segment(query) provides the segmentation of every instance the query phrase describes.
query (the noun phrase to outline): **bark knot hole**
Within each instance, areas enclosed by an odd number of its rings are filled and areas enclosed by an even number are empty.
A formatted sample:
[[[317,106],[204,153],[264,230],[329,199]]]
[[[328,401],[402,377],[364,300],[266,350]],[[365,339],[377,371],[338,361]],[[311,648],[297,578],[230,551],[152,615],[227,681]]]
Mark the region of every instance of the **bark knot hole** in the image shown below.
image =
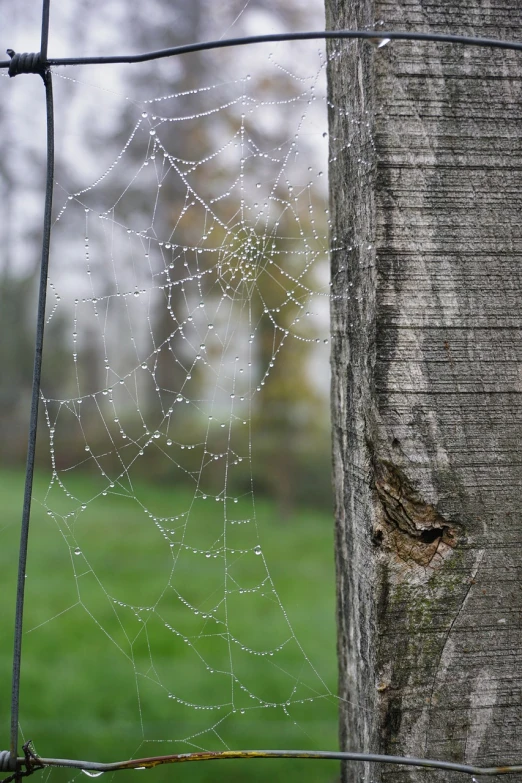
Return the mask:
[[[441,538],[444,532],[444,528],[432,528],[430,529],[426,529],[421,532],[419,537],[422,542],[426,544],[431,544],[439,538]]]
[[[457,544],[457,528],[445,519],[434,506],[426,502],[419,492],[413,487],[402,470],[392,463],[382,460],[376,460],[374,464],[375,486],[379,502],[378,507],[378,522],[374,530],[372,539],[374,544],[394,553],[403,561],[412,566],[416,565],[435,567],[441,566],[444,558]]]

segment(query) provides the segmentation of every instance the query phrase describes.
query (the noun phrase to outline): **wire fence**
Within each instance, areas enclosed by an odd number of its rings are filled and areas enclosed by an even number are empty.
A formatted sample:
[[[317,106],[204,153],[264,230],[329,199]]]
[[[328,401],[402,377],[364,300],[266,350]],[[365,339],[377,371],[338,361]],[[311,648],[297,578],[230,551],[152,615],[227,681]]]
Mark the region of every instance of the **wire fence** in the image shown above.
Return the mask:
[[[316,31],[261,35],[201,42],[133,55],[124,55],[63,58],[48,58],[50,0],[42,0],[41,49],[36,53],[18,53],[8,48],[9,60],[0,61],[0,69],[7,69],[10,78],[21,74],[41,75],[45,87],[47,142],[45,201],[41,251],[40,274],[29,429],[17,581],[12,674],[10,751],[0,751],[0,771],[7,774],[3,783],[23,778],[43,769],[57,767],[81,770],[94,777],[104,772],[152,768],[160,765],[202,761],[236,759],[317,759],[391,764],[435,769],[476,776],[493,776],[522,772],[522,764],[481,767],[438,760],[357,752],[293,750],[232,750],[220,752],[199,752],[157,756],[107,763],[70,759],[40,757],[34,751],[30,740],[23,745],[23,755],[19,755],[18,740],[22,639],[25,581],[38,420],[50,244],[54,167],[54,111],[51,67],[98,64],[137,63],[202,51],[271,42],[335,39],[362,40],[379,47],[393,40],[456,44],[469,47],[481,47],[522,51],[522,42],[453,35],[395,31],[344,30]]]

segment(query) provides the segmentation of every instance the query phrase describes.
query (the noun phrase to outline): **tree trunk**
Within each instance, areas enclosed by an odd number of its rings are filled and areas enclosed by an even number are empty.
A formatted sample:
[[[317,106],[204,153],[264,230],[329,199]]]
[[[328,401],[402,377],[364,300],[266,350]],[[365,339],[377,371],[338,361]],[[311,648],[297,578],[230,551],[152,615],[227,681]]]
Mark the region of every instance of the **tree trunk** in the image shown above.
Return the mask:
[[[522,525],[520,509],[522,421],[522,187],[521,170],[522,58],[515,52],[429,43],[393,42],[379,50],[364,42],[330,44],[329,82],[331,154],[333,390],[332,395],[337,533],[338,611],[342,748],[435,758],[484,765],[520,761],[522,750]],[[327,28],[367,29],[383,18],[383,29],[443,32],[512,39],[520,36],[520,9],[514,4],[470,0],[465,4],[370,0],[327,0]],[[460,781],[466,776],[411,768],[346,764],[342,780]]]

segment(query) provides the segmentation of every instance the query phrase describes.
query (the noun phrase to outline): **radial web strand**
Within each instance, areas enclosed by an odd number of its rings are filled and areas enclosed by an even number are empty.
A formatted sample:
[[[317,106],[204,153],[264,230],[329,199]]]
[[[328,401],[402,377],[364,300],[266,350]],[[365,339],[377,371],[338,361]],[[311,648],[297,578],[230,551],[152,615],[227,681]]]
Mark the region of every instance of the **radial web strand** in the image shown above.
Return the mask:
[[[303,44],[307,56],[300,66],[283,45],[265,59],[263,72],[206,80],[196,87],[150,97],[129,97],[83,84],[72,70],[57,73],[66,101],[84,89],[103,107],[91,121],[91,143],[78,158],[75,172],[63,160],[57,174],[47,329],[66,335],[62,347],[46,343],[46,359],[56,367],[42,387],[41,463],[52,466],[49,480],[40,472],[35,491],[35,522],[28,570],[22,732],[38,739],[38,719],[30,693],[35,659],[64,639],[56,690],[72,692],[64,714],[53,717],[60,739],[44,753],[94,758],[107,746],[113,758],[244,747],[334,747],[337,706],[333,617],[333,522],[327,512],[292,504],[285,483],[289,463],[299,485],[296,457],[309,433],[327,420],[329,295],[325,56],[315,45]],[[322,549],[317,553],[317,516],[325,522]],[[330,571],[326,589],[316,554]],[[100,720],[111,737],[98,744]],[[88,687],[77,690],[82,671],[88,675]],[[83,706],[75,715],[74,690]],[[269,499],[275,486],[281,502]]]

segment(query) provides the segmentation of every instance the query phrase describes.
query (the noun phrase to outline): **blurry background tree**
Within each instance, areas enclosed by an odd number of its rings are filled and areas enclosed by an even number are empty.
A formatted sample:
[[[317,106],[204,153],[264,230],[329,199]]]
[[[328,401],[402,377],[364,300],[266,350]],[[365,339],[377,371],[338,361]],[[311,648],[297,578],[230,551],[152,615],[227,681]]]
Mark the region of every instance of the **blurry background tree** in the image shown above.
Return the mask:
[[[334,596],[328,413],[328,347],[314,341],[328,324],[328,282],[325,203],[326,176],[316,184],[317,168],[326,170],[324,70],[316,104],[304,104],[311,68],[298,45],[276,50],[250,47],[127,67],[56,69],[56,219],[66,202],[68,211],[53,233],[44,362],[44,396],[32,517],[26,602],[21,722],[39,746],[60,756],[113,757],[134,753],[142,741],[166,742],[140,748],[142,753],[207,747],[297,744],[310,732],[317,747],[336,743]],[[9,78],[1,74],[0,132],[7,141],[1,156],[0,290],[0,499],[4,515],[1,614],[11,617],[21,491],[26,448],[44,176],[45,134],[41,79]],[[243,523],[253,515],[252,484],[255,488],[255,523],[230,526],[229,533],[252,541],[258,526],[263,532],[263,556],[234,563],[233,577],[248,588],[217,634],[208,633],[207,607],[225,606],[221,556],[197,553],[223,524],[223,506],[201,502],[198,479],[217,496],[224,494],[223,461],[202,466],[204,404],[217,381],[211,374],[213,344],[210,335],[186,393],[194,404],[174,407],[175,435],[169,455],[152,443],[132,465],[132,498],[117,480],[107,492],[107,476],[121,476],[118,451],[125,459],[145,436],[131,394],[134,377],[150,439],[170,406],[193,362],[179,327],[199,302],[184,301],[182,276],[214,268],[218,260],[248,306],[232,331],[245,357],[252,329],[252,434],[237,426],[233,449],[248,455],[225,488],[239,497],[229,514]],[[324,27],[322,2],[227,2],[152,0],[142,3],[90,1],[52,4],[49,52],[55,55],[134,52],[223,36]],[[0,49],[38,50],[41,5],[27,0],[0,0]],[[277,180],[303,110],[319,118],[309,137],[299,136],[300,174],[294,181],[304,192],[288,213],[290,173]],[[156,165],[141,169],[150,158],[155,112],[183,118],[216,109],[220,110],[197,121],[163,122],[157,133],[178,168],[164,161],[158,147]],[[191,514],[190,552],[170,548],[173,531],[158,532],[157,518],[173,520],[188,508]],[[223,223],[204,241],[203,209],[184,210],[190,186],[206,203],[230,191],[216,206]],[[0,648],[0,723],[7,729],[12,645],[7,633]],[[289,765],[269,772],[285,781],[323,779],[323,769]],[[144,228],[156,239],[149,265],[133,263],[141,240],[124,229]],[[242,226],[238,150],[241,132],[250,142],[244,172],[245,199],[250,209]],[[252,589],[266,559],[282,604]],[[310,289],[325,288],[323,309],[294,323]],[[142,114],[150,115],[100,187],[74,197],[116,161]],[[301,273],[303,239],[314,245],[315,260],[291,295],[288,275]],[[229,709],[231,681],[241,705],[249,698],[244,682],[264,700],[262,709]],[[118,299],[109,241],[104,245],[104,231],[115,239],[118,283],[124,293],[149,289],[143,298]],[[266,779],[266,767],[224,769],[228,779]],[[190,765],[183,778],[201,782],[215,778],[213,765]],[[216,313],[223,291],[203,290],[208,315]],[[240,290],[248,269],[262,269],[249,296]],[[266,224],[256,226],[258,203],[273,196]],[[136,365],[133,340],[144,359],[129,382],[122,368]],[[211,448],[226,452],[225,430],[217,429]],[[151,226],[157,171],[161,171],[161,193]],[[327,684],[319,693],[308,655]],[[49,493],[50,460],[55,459],[58,477]],[[276,710],[263,708],[274,698],[293,701]],[[322,188],[309,203],[306,178]],[[285,329],[302,337],[279,347]],[[48,410],[58,419],[51,446]],[[118,414],[111,410],[107,387],[114,388]],[[173,466],[172,453],[181,448],[182,470]],[[198,635],[193,645],[184,644],[181,631]],[[171,769],[156,770],[156,780],[169,780]],[[228,633],[238,653],[224,649]],[[279,272],[264,273],[272,257]],[[222,156],[213,153],[228,143],[231,151]],[[161,103],[153,100],[167,94],[179,97]],[[277,350],[266,384],[263,374]],[[259,592],[270,583],[264,570]],[[94,297],[103,316],[94,318]]]
[[[65,203],[67,211],[53,232],[38,463],[31,524],[23,663],[21,725],[43,749],[62,757],[104,758],[177,749],[308,745],[332,747],[336,737],[334,588],[327,410],[328,346],[315,344],[319,333],[327,337],[329,290],[325,213],[326,163],[325,62],[321,44],[226,50],[135,66],[56,69],[56,220]],[[41,79],[3,76],[0,131],[9,141],[2,156],[5,220],[0,220],[0,266],[3,276],[1,391],[10,405],[0,406],[1,448],[0,503],[4,511],[1,612],[10,617],[26,442],[43,185],[44,130]],[[322,4],[253,2],[212,3],[151,1],[139,4],[94,1],[51,5],[51,54],[131,52],[228,35],[324,27]],[[25,51],[39,48],[40,3],[0,0],[2,47]],[[233,363],[236,345],[245,363],[245,405],[232,408],[228,386],[217,388]],[[7,727],[12,640],[6,635],[0,649],[0,722]],[[269,774],[284,781],[324,780],[323,768],[273,762]],[[195,351],[186,349],[189,314],[201,329],[202,360],[192,372]],[[200,783],[215,778],[213,765],[184,765],[183,777]],[[225,769],[228,779],[266,780],[266,767]],[[223,428],[204,434],[214,390]],[[173,406],[173,434],[164,415],[191,374],[183,405]],[[212,209],[184,209],[194,192]],[[302,113],[315,119],[295,141]],[[228,303],[237,323],[221,331]],[[232,334],[227,355],[213,336]],[[325,292],[318,306],[304,306],[319,287]],[[224,465],[236,451],[232,478],[223,477]],[[213,213],[219,217],[207,239],[204,220]],[[155,771],[156,780],[169,780],[170,768]],[[141,232],[152,239],[150,254],[141,244]],[[232,446],[226,439],[226,422],[234,426]],[[195,297],[200,278],[205,309]],[[220,543],[225,527],[231,556]],[[234,291],[229,301],[224,294],[225,279]],[[294,147],[301,157],[287,165]],[[48,486],[51,460],[57,467]],[[215,451],[228,459],[208,458]]]
[[[43,149],[36,132],[15,118],[23,114],[28,84],[23,89],[6,91],[0,123],[3,137],[10,139],[10,154],[1,160],[4,195],[9,192],[12,215],[4,221],[0,247],[0,296],[5,303],[0,312],[1,334],[13,333],[13,339],[2,342],[2,360],[0,422],[4,435],[0,449],[0,458],[10,465],[24,460],[28,396],[31,379],[34,309],[41,212],[39,201],[43,179]],[[187,3],[156,0],[128,8],[128,4],[91,0],[77,13],[62,4],[53,5],[50,50],[54,53],[94,53],[135,52],[225,35],[322,27],[324,13],[319,5],[293,1],[282,6],[272,0],[221,4],[218,17],[214,6],[203,0]],[[328,370],[312,342],[301,341],[292,352],[291,367],[280,361],[254,413],[254,428],[260,431],[258,457],[254,462],[258,489],[276,498],[284,518],[298,501],[322,505],[330,503],[327,408]],[[296,81],[251,52],[220,51],[220,70],[217,76],[213,58],[202,54],[165,62],[146,63],[132,71],[132,94],[159,95],[186,93],[182,101],[184,115],[204,111],[204,93],[191,96],[190,92],[212,83],[231,81],[231,96],[239,60],[251,71],[252,83],[260,94],[278,96],[278,112],[264,128],[246,127],[254,143],[260,133],[277,144],[286,141],[286,129],[301,108],[291,100],[296,94]],[[90,160],[81,140],[89,139],[90,150],[99,149],[101,157],[109,162],[126,141],[129,133],[129,105],[122,102],[120,115],[98,111],[96,105],[79,101],[73,82],[60,82],[60,95],[69,97],[58,128],[57,173],[77,171],[79,187],[88,176]],[[74,367],[62,352],[71,353],[71,340],[59,319],[51,319],[45,345],[45,379],[47,392],[55,389],[59,397],[74,383],[76,368],[80,371],[79,382],[84,393],[103,384],[102,342],[92,325],[85,321],[77,333],[78,362]],[[164,347],[158,354],[155,378],[165,398],[178,394],[183,375],[179,360],[184,350],[176,319],[184,295],[176,283],[185,271],[180,257],[173,268],[168,296],[159,286],[151,321],[155,343]],[[181,161],[202,161],[239,123],[242,108],[235,101],[211,123],[173,123],[163,132],[168,148]],[[161,203],[171,206],[156,217],[160,233],[168,236],[176,224],[176,244],[194,248],[201,239],[201,227],[191,211],[180,223],[187,190],[179,176],[165,176]],[[37,35],[39,19],[35,5],[22,0],[14,7],[6,0],[1,0],[4,44],[28,50],[28,30]],[[145,152],[145,142],[131,146],[125,169],[116,169],[106,192],[108,203],[113,203],[128,184],[129,162],[139,168]],[[195,190],[212,196],[231,176],[216,163],[211,176],[196,165],[189,179]],[[71,260],[74,247],[62,236],[50,274],[74,277]],[[280,296],[279,282],[264,274],[255,306],[261,315],[264,301],[272,306]],[[131,226],[146,209],[147,194],[134,191],[133,199],[127,198],[121,221]],[[109,87],[125,91],[129,73],[116,69],[103,75]],[[257,367],[264,366],[273,339],[270,329],[258,343]],[[164,469],[150,453],[142,463],[143,473],[160,480]],[[254,159],[249,175],[250,187],[263,178],[263,157]],[[56,458],[66,460],[77,436],[71,432],[71,441]],[[96,269],[98,283],[111,272],[100,263]],[[192,383],[205,384],[205,372],[200,368]],[[48,460],[47,445],[41,444],[40,465]],[[228,206],[231,217],[240,205],[231,200]],[[149,404],[157,404],[157,394],[151,386]],[[183,417],[182,430],[190,430],[190,416]],[[306,213],[301,216],[305,234],[309,232]],[[291,308],[287,308],[283,317],[292,320]],[[324,236],[326,224],[315,228]],[[37,107],[35,122],[43,122]],[[276,185],[283,194],[285,182]],[[326,310],[318,318],[328,318]]]

